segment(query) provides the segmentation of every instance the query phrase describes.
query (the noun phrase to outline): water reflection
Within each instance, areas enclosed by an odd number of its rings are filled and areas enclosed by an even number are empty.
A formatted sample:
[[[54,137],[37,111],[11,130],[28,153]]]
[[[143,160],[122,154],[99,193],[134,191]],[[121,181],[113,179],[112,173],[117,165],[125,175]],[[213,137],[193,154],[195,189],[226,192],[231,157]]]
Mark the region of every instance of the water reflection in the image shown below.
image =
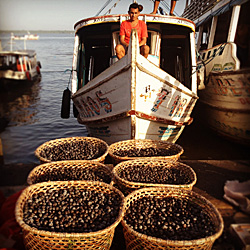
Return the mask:
[[[1,90],[0,95],[0,119],[4,120],[8,122],[8,126],[18,126],[35,123],[37,120],[36,113],[37,115],[37,106],[40,99],[39,94],[41,87],[39,81],[34,83],[29,83],[23,84],[19,86],[14,86],[7,89],[9,90]]]

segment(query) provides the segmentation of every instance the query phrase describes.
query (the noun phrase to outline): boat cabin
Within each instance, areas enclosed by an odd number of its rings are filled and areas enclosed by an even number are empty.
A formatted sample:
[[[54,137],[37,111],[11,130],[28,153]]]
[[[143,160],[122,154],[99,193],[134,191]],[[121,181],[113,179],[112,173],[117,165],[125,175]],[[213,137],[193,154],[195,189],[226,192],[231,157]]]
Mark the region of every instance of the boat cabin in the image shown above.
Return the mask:
[[[213,58],[222,55],[224,50],[224,55],[225,61],[219,63],[216,62],[217,65],[221,64],[218,69],[219,71],[228,70],[236,70],[248,67],[250,67],[250,20],[249,16],[250,10],[250,1],[242,0],[233,1],[227,0],[222,0],[218,1],[212,0],[203,1],[193,0],[187,0],[187,6],[182,16],[195,22],[196,26],[196,39],[197,49],[200,51],[201,57],[205,64]],[[230,54],[230,58],[225,54]],[[228,64],[224,67],[227,62]]]
[[[195,69],[191,66],[196,64],[195,54],[193,50],[195,42],[194,39],[194,24],[185,19],[166,16],[142,15],[138,18],[146,22],[148,30],[148,35],[147,44],[150,48],[150,53],[147,59],[168,73],[191,90],[193,73]],[[76,34],[75,43],[75,49],[73,63],[73,74],[78,74],[72,79],[78,79],[73,93],[75,92],[117,61],[118,60],[115,53],[115,48],[119,41],[119,32],[121,22],[127,19],[129,15],[111,15],[86,19],[79,22],[75,25]]]
[[[10,51],[3,51],[1,52],[0,53],[0,70],[10,70],[23,72],[29,70],[36,67],[37,66],[36,55],[33,51],[18,51],[20,52],[14,51],[16,52]]]

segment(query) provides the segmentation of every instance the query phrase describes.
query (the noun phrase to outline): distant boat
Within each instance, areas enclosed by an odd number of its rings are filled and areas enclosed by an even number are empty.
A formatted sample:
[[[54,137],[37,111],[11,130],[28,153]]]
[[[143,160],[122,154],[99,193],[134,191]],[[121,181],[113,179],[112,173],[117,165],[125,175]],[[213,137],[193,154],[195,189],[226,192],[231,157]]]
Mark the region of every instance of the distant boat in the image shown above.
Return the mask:
[[[201,89],[199,92],[200,101],[203,106],[203,114],[208,125],[220,135],[235,142],[250,145],[250,39],[250,25],[249,21],[250,5],[250,1],[244,0],[223,0],[217,1],[213,0],[203,1],[193,0],[187,4],[183,16],[190,19],[195,22],[197,34],[197,48],[199,52],[199,59],[198,66],[201,70],[205,70],[205,85],[198,87]]]
[[[147,59],[140,54],[137,32],[133,29],[127,54],[119,61],[115,54],[115,48],[119,40],[119,30],[121,22],[129,18],[127,14],[115,15],[98,16],[82,20],[75,24],[75,40],[72,73],[72,99],[78,114],[77,118],[79,123],[84,124],[87,128],[90,136],[97,137],[111,143],[122,140],[133,139],[150,139],[174,142],[179,138],[185,126],[192,122],[191,113],[197,100],[197,81],[194,32],[195,28],[193,22],[183,18],[150,14],[140,15],[139,19],[145,20],[148,27],[149,38],[147,43],[150,47],[150,53]]]
[[[0,88],[7,88],[16,84],[21,84],[25,82],[33,82],[41,80],[41,74],[40,70],[41,66],[40,62],[36,58],[36,52],[33,50],[12,50],[12,40],[11,38],[11,50],[0,50]]]
[[[31,34],[29,31],[28,34],[27,34],[23,37],[27,40],[38,40],[39,38],[40,37],[36,34]]]
[[[38,40],[39,38],[40,37],[36,34],[31,34],[30,32],[26,32],[29,33],[23,36],[15,36],[12,32],[12,40]]]

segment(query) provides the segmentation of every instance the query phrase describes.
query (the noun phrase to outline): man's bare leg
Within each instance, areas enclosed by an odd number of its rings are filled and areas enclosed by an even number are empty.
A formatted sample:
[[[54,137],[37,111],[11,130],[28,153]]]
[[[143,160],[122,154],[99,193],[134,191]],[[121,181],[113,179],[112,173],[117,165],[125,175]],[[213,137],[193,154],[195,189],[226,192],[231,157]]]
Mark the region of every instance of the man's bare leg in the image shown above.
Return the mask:
[[[176,0],[171,0],[171,6],[170,13],[168,13],[172,16],[174,16],[174,12],[173,14],[176,4]]]
[[[146,58],[147,58],[149,53],[150,49],[148,45],[142,45],[140,48],[140,54],[144,56]]]
[[[150,14],[156,14],[159,6],[160,1],[155,0],[154,3],[154,8],[152,13]]]
[[[115,49],[116,50],[116,54],[118,58],[119,59],[120,59],[125,56],[125,51],[124,47],[120,44],[118,44]]]

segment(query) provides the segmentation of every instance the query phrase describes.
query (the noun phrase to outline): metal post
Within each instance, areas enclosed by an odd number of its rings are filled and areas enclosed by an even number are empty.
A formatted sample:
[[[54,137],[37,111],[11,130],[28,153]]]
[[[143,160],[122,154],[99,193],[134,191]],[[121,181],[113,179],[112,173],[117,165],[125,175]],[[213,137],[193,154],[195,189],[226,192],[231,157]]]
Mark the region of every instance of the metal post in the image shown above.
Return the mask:
[[[24,50],[26,50],[26,39],[24,39]]]

